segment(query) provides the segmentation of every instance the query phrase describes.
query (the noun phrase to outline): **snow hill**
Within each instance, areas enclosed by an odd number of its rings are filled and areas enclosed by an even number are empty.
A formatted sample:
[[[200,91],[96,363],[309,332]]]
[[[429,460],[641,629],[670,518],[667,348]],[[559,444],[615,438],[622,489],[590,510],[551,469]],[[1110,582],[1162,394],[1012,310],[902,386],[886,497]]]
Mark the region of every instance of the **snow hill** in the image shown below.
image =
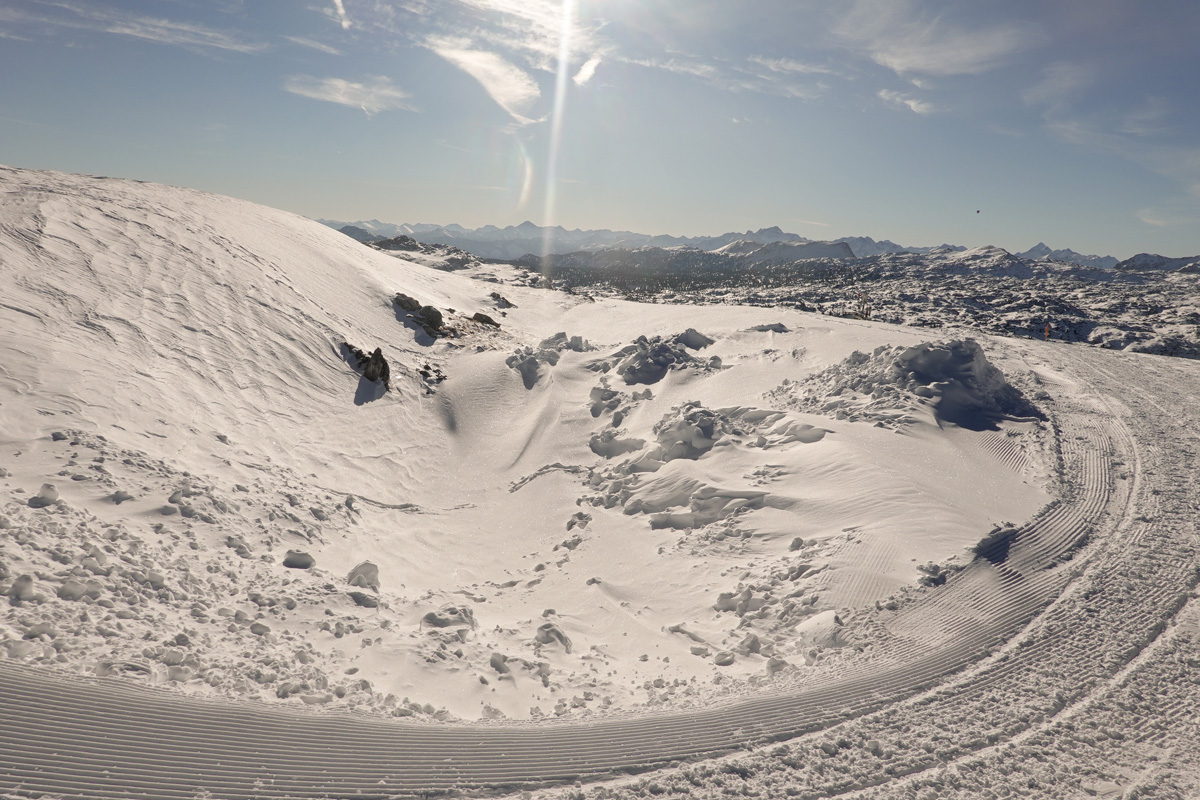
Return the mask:
[[[132,670],[197,691],[380,708],[407,696],[420,711],[467,718],[575,713],[665,700],[642,683],[665,680],[667,702],[685,702],[713,677],[751,676],[817,659],[781,619],[780,589],[769,590],[761,626],[739,626],[740,615],[713,612],[748,586],[770,586],[799,558],[826,586],[820,597],[788,579],[791,596],[806,598],[801,617],[844,605],[871,607],[919,580],[915,564],[954,562],[998,521],[1027,519],[1050,499],[1045,432],[1022,422],[1023,466],[1015,473],[938,419],[935,394],[899,394],[887,427],[772,408],[761,397],[784,381],[886,343],[919,346],[925,334],[749,308],[661,308],[649,319],[639,305],[482,282],[407,261],[407,251],[378,252],[316,223],[241,201],[156,185],[7,169],[4,178],[3,437],[16,456],[5,461],[10,524],[32,526],[35,536],[1,555],[10,576],[45,574],[29,590],[47,599],[33,612],[13,605],[4,628],[11,654],[41,657],[25,636],[37,617],[88,646],[67,658],[83,672]],[[64,590],[137,603],[120,636],[97,633],[110,625],[68,623]],[[857,549],[896,553],[843,590],[830,559]],[[364,376],[353,349],[387,359],[390,390]],[[378,593],[346,582],[363,561],[378,568]],[[51,515],[25,504],[46,483]],[[316,560],[307,570],[285,566],[290,550]],[[917,458],[931,465],[919,474],[903,466]],[[146,651],[145,632],[165,642]]]
[[[653,305],[554,289],[555,277],[422,249],[376,250],[311,220],[239,200],[156,184],[0,167],[0,612],[0,792],[17,796],[326,797],[494,794],[624,776],[622,785],[572,790],[590,797],[789,795],[978,796],[1003,783],[1051,797],[1200,786],[1195,732],[1197,632],[1194,442],[1196,362],[997,337],[951,323],[939,330],[734,303]],[[966,276],[1015,268],[1003,250],[931,253]]]

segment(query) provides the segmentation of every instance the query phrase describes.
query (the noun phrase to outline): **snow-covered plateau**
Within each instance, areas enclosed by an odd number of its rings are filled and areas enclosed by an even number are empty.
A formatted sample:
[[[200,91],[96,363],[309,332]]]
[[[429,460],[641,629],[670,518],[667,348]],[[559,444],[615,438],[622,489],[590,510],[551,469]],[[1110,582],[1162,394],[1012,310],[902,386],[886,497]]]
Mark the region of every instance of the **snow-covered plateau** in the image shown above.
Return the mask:
[[[549,273],[401,243],[385,253],[311,220],[224,196],[125,180],[0,167],[0,670],[0,797],[294,798],[439,796],[931,798],[1200,796],[1200,542],[1196,525],[1200,363],[1078,337],[1038,335],[1053,298],[1106,297],[1124,316],[1195,356],[1193,272],[1144,267],[1104,280],[988,249],[874,255],[840,278],[831,259],[730,268],[719,283],[672,269],[634,286],[560,259]],[[952,310],[1017,304],[1037,279],[1026,331],[1006,330]],[[1131,297],[1166,291],[1179,329],[1165,335]],[[935,323],[916,324],[896,309],[917,307]]]
[[[788,259],[785,254],[797,245],[741,242],[716,250],[642,248],[637,250],[611,249],[545,257],[528,256],[511,263],[529,271],[525,282],[544,283],[547,275],[555,288],[650,302],[723,303],[816,310],[840,316],[867,316],[875,320],[930,329],[957,324],[1000,335],[1085,343],[1106,348],[1200,359],[1200,256],[1172,259],[1142,253],[1110,269],[1012,254],[990,245],[966,250],[936,249],[928,253],[891,253],[856,259],[832,258],[820,253]]]

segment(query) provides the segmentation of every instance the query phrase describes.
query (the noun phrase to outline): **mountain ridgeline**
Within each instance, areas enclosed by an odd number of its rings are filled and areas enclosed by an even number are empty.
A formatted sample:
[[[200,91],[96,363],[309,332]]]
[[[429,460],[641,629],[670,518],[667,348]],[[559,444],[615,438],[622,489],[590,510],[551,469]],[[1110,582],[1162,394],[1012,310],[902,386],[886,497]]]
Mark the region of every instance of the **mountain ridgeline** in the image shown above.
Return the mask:
[[[456,247],[484,259],[517,260],[531,254],[556,255],[608,249],[635,250],[646,248],[676,249],[681,248],[726,252],[731,255],[748,255],[755,245],[824,245],[828,250],[822,253],[817,246],[806,251],[779,246],[774,252],[781,258],[862,258],[899,253],[964,252],[967,247],[947,244],[929,247],[904,246],[891,241],[862,236],[843,237],[829,241],[814,240],[784,231],[777,226],[711,236],[694,237],[644,234],[627,231],[566,229],[561,226],[543,227],[528,221],[516,226],[499,227],[491,225],[470,229],[460,225],[396,224],[375,220],[348,222],[323,219],[319,221],[366,244],[405,235],[423,243]],[[1113,256],[1085,255],[1070,249],[1054,249],[1041,242],[1016,256],[1026,259],[1055,261],[1102,269],[1112,269],[1120,261]],[[768,250],[758,254],[758,261],[767,260]],[[836,245],[846,245],[842,251]]]

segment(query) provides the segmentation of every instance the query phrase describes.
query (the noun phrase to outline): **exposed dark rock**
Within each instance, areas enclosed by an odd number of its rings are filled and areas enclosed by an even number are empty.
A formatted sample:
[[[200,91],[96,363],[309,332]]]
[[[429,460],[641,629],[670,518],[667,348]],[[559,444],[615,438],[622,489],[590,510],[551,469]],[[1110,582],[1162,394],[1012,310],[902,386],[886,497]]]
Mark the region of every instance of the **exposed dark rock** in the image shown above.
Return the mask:
[[[477,312],[470,318],[474,321],[491,326],[499,328],[501,325],[489,316],[481,312]]]
[[[374,246],[380,250],[395,251],[417,251],[422,249],[420,244],[410,236],[404,235],[400,235],[395,237],[386,239],[376,237],[373,241]]]
[[[436,330],[440,330],[443,325],[443,315],[438,309],[430,305],[425,305],[420,307],[416,314],[427,327],[431,327]]]
[[[426,624],[438,628],[456,626],[467,626],[474,629],[477,623],[474,618],[473,613],[469,608],[453,605],[444,605],[436,611],[431,611],[424,615],[421,621],[422,625]]]
[[[343,345],[355,359],[356,367],[361,370],[365,379],[382,384],[385,390],[390,389],[390,368],[380,348],[376,348],[369,356],[361,349],[344,342]]]
[[[676,335],[672,340],[690,349],[702,349],[714,343],[715,340],[699,332],[693,328],[689,328],[684,332]]]
[[[357,591],[352,591],[347,593],[357,606],[368,608],[377,608],[379,604],[378,599],[371,595]]]
[[[403,310],[411,313],[415,313],[421,308],[421,304],[413,298],[403,293],[397,293],[392,301]]]
[[[35,508],[45,508],[58,502],[59,498],[59,494],[56,488],[51,484],[47,483],[43,484],[37,495],[30,497],[27,501],[28,506]]]
[[[562,645],[566,653],[570,654],[572,650],[572,644],[570,639],[555,623],[547,622],[539,626],[535,635],[535,641],[540,644],[549,644],[556,641]]]
[[[251,552],[245,540],[238,536],[231,535],[226,538],[226,546],[234,550],[241,558],[251,558]]]
[[[370,244],[383,238],[362,228],[352,225],[347,225],[339,229],[340,232],[364,244]]]
[[[315,560],[313,556],[305,552],[294,550],[288,550],[283,561],[283,566],[288,568],[299,569],[309,569],[315,565]]]
[[[376,565],[368,561],[364,561],[353,568],[347,576],[347,580],[350,585],[365,588],[370,588],[378,591],[380,587],[379,578],[379,571]]]
[[[386,385],[390,385],[390,369],[386,360],[383,356],[380,348],[376,348],[372,353],[364,368],[364,376],[369,380],[379,381]]]
[[[433,338],[447,334],[443,329],[443,316],[441,311],[430,305],[423,305],[413,297],[398,292],[393,298],[393,302],[397,309],[397,318],[404,322],[409,318],[423,329],[426,334]]]
[[[427,384],[434,385],[439,384],[448,377],[439,366],[426,363],[417,372]]]

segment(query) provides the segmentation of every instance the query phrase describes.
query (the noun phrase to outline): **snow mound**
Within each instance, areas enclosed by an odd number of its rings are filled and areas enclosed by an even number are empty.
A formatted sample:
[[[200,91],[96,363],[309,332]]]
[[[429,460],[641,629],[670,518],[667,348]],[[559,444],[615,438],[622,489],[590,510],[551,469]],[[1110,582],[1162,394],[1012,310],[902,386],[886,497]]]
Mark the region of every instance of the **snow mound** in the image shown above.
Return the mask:
[[[999,420],[1042,416],[987,358],[979,344],[973,338],[939,343],[927,342],[910,347],[880,346],[869,355],[856,351],[851,356],[799,383],[787,382],[771,394],[791,407],[851,420],[862,419],[888,428],[919,421],[921,406],[931,406],[935,420],[974,430],[992,429]]]
[[[701,349],[713,343],[712,339],[690,328],[686,331],[671,338],[640,336],[631,344],[614,353],[610,359],[596,363],[598,370],[606,372],[612,369],[629,384],[654,384],[663,379],[669,370],[687,367],[692,367],[702,370],[716,370],[722,367],[720,358],[716,356],[705,359],[696,358],[689,353],[688,349]]]
[[[552,368],[557,364],[563,351],[583,352],[594,349],[586,340],[579,336],[569,336],[563,331],[543,340],[536,348],[530,347],[519,348],[505,360],[506,365],[520,374],[526,389],[532,389],[541,375],[541,364]]]

